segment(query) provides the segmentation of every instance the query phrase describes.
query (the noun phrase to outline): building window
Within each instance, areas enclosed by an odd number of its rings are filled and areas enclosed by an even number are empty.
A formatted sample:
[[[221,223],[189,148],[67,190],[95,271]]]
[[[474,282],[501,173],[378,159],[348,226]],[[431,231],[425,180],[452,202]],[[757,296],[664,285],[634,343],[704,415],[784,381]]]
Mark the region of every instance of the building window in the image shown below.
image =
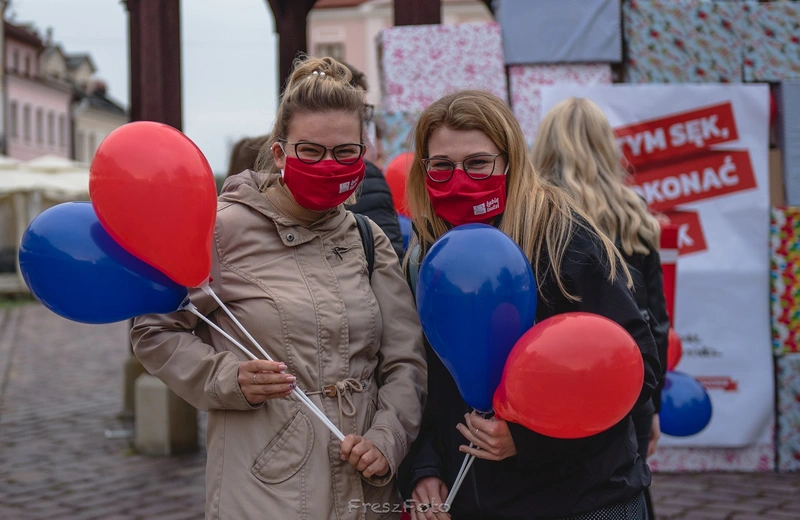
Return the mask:
[[[80,162],[84,162],[85,147],[85,140],[83,131],[78,131],[75,136],[76,140],[75,145],[75,160]]]
[[[66,122],[64,114],[59,115],[58,130],[58,140],[59,148],[63,150],[66,146]]]
[[[49,111],[47,118],[47,141],[50,146],[55,146],[55,115],[53,111]]]
[[[31,109],[30,105],[25,105],[23,108],[23,136],[26,141],[31,141]]]
[[[87,158],[90,162],[92,160],[96,151],[96,136],[94,132],[89,134],[88,143],[88,153]]]
[[[40,107],[36,111],[36,140],[38,144],[43,144],[44,140],[44,124],[43,111]]]
[[[17,102],[11,102],[9,105],[9,119],[10,133],[12,138],[18,138],[18,106]]]
[[[25,63],[24,70],[23,74],[30,76],[34,76],[33,71],[31,67],[31,62],[30,55],[26,55],[25,58]]]
[[[12,71],[16,73],[19,72],[19,53],[18,49],[13,51],[12,60]]]
[[[322,57],[328,56],[340,61],[345,60],[344,43],[320,43],[315,46],[315,55]]]

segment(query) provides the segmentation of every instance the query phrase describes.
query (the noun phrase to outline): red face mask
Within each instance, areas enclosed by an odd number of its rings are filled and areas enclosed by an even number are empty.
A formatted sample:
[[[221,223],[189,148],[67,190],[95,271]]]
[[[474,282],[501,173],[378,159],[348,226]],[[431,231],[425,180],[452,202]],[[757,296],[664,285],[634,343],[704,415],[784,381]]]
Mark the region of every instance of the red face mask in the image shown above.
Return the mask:
[[[333,160],[325,160],[312,164],[307,164],[294,157],[286,157],[286,164],[282,173],[284,182],[297,202],[302,206],[313,211],[324,211],[335,207],[344,202],[353,194],[364,177],[366,165],[362,159],[352,164],[345,165]]]
[[[489,223],[497,216],[504,212],[506,199],[506,175],[493,175],[483,180],[473,180],[461,169],[456,169],[451,179],[443,183],[437,183],[426,177],[426,186],[434,210],[436,214],[454,226],[471,223]]]

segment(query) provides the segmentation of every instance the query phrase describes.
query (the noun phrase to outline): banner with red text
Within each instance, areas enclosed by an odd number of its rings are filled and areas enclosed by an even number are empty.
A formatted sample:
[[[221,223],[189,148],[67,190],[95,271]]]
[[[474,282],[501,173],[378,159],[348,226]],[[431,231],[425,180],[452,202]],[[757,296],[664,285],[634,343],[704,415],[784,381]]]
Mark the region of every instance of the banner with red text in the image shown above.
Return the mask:
[[[582,87],[563,85],[541,88],[544,112],[570,96],[590,98],[604,111],[616,133],[618,143],[633,174],[632,188],[646,200],[653,211],[665,214],[678,229],[678,252],[674,327],[683,340],[683,357],[675,370],[688,373],[704,384],[712,400],[713,412],[710,424],[699,434],[682,438],[662,436],[662,446],[740,447],[770,442],[774,405],[774,384],[769,319],[769,267],[768,136],[769,94],[766,85],[623,85]]]

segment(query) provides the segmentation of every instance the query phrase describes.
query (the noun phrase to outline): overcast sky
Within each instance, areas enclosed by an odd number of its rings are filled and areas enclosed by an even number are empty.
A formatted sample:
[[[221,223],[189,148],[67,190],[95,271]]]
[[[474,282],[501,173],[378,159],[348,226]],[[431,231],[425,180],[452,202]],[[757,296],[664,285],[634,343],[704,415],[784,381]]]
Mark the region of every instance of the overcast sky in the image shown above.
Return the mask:
[[[229,143],[243,136],[266,134],[272,126],[277,100],[277,45],[273,18],[266,0],[182,0],[181,5],[182,12],[183,130],[205,153],[216,174],[226,173]],[[129,99],[128,30],[127,12],[121,0],[11,0],[7,15],[13,15],[16,23],[32,22],[44,37],[46,27],[52,27],[54,40],[61,43],[66,53],[90,53],[98,70],[97,76],[107,81],[110,95],[127,107]]]

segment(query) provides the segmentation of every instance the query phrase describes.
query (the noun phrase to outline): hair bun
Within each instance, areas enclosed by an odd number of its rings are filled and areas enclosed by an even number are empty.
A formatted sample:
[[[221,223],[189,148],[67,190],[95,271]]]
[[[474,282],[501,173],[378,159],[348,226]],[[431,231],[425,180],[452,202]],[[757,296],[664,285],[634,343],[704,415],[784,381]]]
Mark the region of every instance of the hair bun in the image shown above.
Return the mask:
[[[293,71],[288,82],[287,89],[291,89],[295,87],[303,81],[313,80],[318,81],[323,79],[327,81],[333,80],[345,84],[351,83],[352,75],[348,67],[331,57],[322,57],[320,58],[304,55],[297,58],[294,63]]]

